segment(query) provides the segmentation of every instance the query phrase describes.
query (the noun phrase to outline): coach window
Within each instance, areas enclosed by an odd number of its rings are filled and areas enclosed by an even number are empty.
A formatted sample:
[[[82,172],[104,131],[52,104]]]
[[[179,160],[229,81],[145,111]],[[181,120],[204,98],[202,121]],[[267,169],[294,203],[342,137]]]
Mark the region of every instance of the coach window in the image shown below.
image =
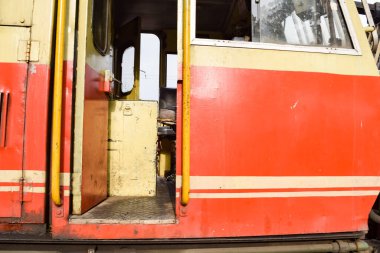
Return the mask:
[[[167,54],[166,57],[166,88],[176,89],[177,87],[178,74],[177,67],[178,63],[178,58],[177,54]]]
[[[131,46],[124,51],[122,59],[122,84],[121,89],[122,93],[126,93],[132,91],[135,80],[134,72],[135,54],[135,47]]]
[[[105,55],[109,49],[110,43],[110,35],[111,13],[111,4],[110,0],[94,0],[93,5],[93,16],[92,25],[93,39],[93,43],[96,49],[101,55]]]
[[[216,1],[196,0],[196,38],[201,41],[212,39],[226,42],[226,44],[235,45],[230,41],[236,41],[243,45],[251,42],[271,44],[284,44],[298,46],[351,49],[353,48],[353,44],[349,34],[348,26],[345,20],[339,0],[246,0],[226,1],[222,0]],[[210,13],[213,13],[213,19],[209,19]]]

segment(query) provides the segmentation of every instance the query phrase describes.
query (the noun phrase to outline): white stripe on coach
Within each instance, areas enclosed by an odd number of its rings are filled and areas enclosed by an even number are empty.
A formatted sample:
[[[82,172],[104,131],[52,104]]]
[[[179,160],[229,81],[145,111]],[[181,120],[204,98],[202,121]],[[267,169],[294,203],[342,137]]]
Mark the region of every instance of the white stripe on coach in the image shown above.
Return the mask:
[[[12,183],[19,182],[20,178],[24,177],[25,181],[36,183],[45,183],[46,179],[45,178],[46,174],[44,171],[30,170],[23,170],[25,171],[19,170],[0,170],[0,183]]]
[[[0,183],[17,183],[21,180],[19,179],[24,176],[24,180],[29,183],[45,183],[46,181],[46,175],[45,171],[27,170],[21,171],[23,170],[0,170]],[[61,186],[70,186],[70,173],[65,173],[61,172],[60,175],[61,182]]]
[[[18,192],[20,188],[19,186],[0,186],[0,192]]]
[[[299,188],[303,189],[322,188],[337,188],[360,187],[380,187],[380,176],[277,176],[273,177],[247,176],[191,176],[190,181],[190,190],[200,190],[205,189],[220,190],[224,189],[228,190],[241,189],[295,189]],[[181,176],[177,176],[177,188],[181,188]]]
[[[378,196],[379,191],[305,191],[301,192],[267,192],[251,193],[253,192],[245,193],[190,193],[190,198],[197,199],[227,199],[250,198],[282,198],[317,197],[345,197],[368,196]],[[181,194],[177,191],[176,195],[177,199]]]

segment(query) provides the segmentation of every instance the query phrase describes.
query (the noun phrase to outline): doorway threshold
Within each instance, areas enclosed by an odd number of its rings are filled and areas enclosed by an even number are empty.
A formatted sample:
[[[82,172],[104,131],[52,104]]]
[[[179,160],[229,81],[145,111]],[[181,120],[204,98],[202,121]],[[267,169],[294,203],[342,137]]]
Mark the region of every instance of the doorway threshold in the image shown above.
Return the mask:
[[[176,224],[175,209],[173,199],[170,195],[172,191],[169,191],[169,187],[175,182],[168,182],[164,179],[157,179],[157,196],[151,197],[137,197],[113,196],[109,197],[104,201],[84,214],[82,215],[72,215],[69,220],[69,223],[74,224]]]

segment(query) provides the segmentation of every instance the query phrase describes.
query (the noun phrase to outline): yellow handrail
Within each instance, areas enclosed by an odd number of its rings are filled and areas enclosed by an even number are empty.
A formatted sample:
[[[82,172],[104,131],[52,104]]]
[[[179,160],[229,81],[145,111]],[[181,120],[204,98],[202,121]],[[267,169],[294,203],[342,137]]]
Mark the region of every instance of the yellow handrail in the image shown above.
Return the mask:
[[[190,0],[183,0],[183,75],[182,116],[182,183],[181,200],[181,204],[185,206],[189,203],[190,183]]]
[[[60,157],[61,147],[61,128],[62,106],[62,97],[63,65],[64,43],[65,26],[66,8],[66,0],[58,0],[58,4],[56,26],[56,40],[55,59],[54,80],[53,103],[52,135],[51,154],[51,194],[53,202],[57,205],[61,205],[60,188],[60,165],[61,161]]]

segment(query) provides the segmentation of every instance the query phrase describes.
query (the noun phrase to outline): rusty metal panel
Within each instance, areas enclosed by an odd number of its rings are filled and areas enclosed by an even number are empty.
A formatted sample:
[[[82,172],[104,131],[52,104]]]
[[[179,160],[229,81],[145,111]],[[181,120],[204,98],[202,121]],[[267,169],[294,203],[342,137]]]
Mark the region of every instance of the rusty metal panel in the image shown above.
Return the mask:
[[[4,0],[0,0],[0,25],[15,26],[31,26],[32,22],[32,16],[34,0],[20,0],[14,1]]]

